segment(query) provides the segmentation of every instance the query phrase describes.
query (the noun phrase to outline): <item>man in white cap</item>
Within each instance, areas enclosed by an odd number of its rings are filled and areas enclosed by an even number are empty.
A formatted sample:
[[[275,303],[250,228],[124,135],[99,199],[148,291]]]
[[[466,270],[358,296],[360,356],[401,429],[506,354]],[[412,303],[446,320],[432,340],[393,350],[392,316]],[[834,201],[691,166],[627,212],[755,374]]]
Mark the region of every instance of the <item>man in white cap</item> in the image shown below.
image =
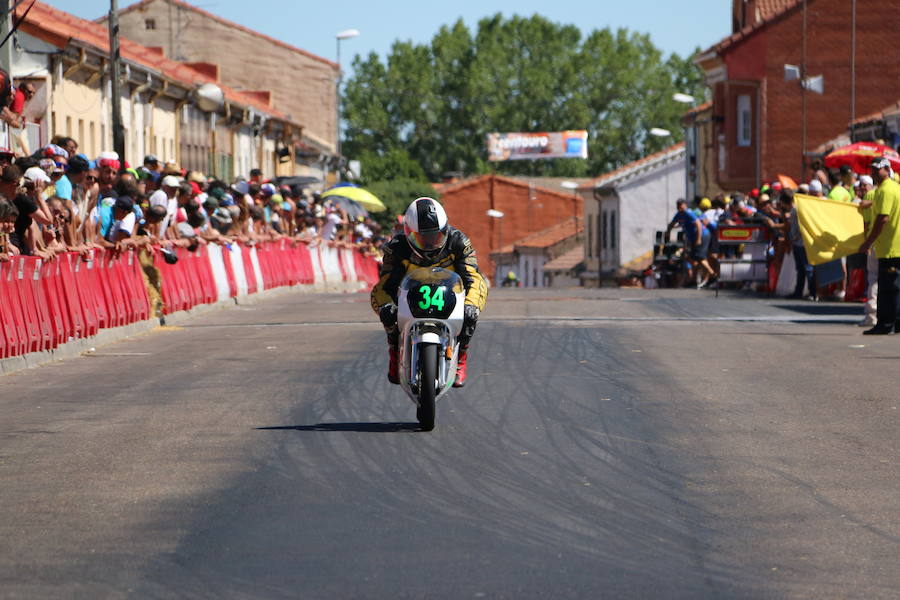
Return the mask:
[[[161,221],[158,232],[161,238],[167,239],[171,239],[169,232],[169,227],[178,208],[177,199],[177,194],[180,184],[179,179],[172,175],[168,175],[162,178],[160,189],[155,191],[150,197],[148,201],[150,206],[161,206],[166,209],[166,217]]]
[[[872,209],[874,216],[871,228],[866,230],[866,238],[858,251],[867,255],[870,248],[874,249],[878,262],[878,291],[876,317],[877,321],[876,325],[862,333],[869,335],[891,335],[897,330],[898,297],[900,290],[898,279],[900,264],[900,185],[892,179],[891,162],[886,158],[875,158],[870,165],[870,173],[876,186]]]
[[[809,191],[809,195],[820,198],[824,197],[822,182],[817,179],[813,179],[808,185]]]

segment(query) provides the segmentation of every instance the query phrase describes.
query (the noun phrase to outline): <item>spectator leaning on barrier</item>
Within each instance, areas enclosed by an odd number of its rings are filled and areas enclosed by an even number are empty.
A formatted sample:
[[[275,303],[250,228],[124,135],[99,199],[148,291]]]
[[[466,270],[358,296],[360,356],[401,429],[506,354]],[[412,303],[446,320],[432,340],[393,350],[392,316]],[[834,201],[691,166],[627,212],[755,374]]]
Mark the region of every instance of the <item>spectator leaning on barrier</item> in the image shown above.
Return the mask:
[[[684,233],[685,244],[692,270],[689,276],[693,278],[698,275],[697,270],[698,265],[703,268],[703,279],[697,283],[698,289],[705,287],[715,275],[714,271],[709,264],[707,259],[710,240],[710,233],[701,220],[689,210],[685,200],[679,199],[676,205],[677,211],[667,229],[667,237],[672,228],[676,225],[680,225]]]
[[[14,230],[15,223],[18,217],[18,208],[4,196],[0,195],[0,261],[8,261],[12,256],[20,254],[20,250],[12,241],[10,237]]]
[[[866,335],[878,335],[893,334],[897,329],[898,295],[900,291],[898,287],[898,268],[900,268],[900,185],[892,179],[890,161],[885,158],[878,158],[872,161],[870,173],[876,186],[872,208],[874,215],[873,225],[859,251],[865,254],[873,247],[878,260],[878,279],[877,322],[875,326],[865,331]]]

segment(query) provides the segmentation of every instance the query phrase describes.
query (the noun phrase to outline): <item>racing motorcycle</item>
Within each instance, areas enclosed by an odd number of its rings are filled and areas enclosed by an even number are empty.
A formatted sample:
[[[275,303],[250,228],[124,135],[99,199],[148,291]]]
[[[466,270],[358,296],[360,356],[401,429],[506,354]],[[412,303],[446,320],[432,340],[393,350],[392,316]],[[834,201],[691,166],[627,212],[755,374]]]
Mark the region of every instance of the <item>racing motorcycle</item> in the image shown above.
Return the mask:
[[[416,269],[407,274],[400,286],[398,301],[398,324],[400,332],[399,349],[400,353],[399,374],[401,387],[417,407],[417,418],[423,431],[431,431],[434,427],[437,398],[446,393],[455,379],[459,349],[457,339],[463,327],[465,291],[461,278],[452,271],[438,267]]]

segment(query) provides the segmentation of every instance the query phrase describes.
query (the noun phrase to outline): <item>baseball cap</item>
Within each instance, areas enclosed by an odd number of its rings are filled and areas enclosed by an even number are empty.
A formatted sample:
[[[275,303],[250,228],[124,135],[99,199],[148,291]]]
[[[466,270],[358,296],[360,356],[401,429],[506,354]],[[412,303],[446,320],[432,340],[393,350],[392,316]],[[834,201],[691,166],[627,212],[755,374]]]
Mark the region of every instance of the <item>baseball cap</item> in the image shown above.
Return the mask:
[[[873,159],[870,164],[870,168],[874,168],[879,169],[886,168],[890,169],[891,165],[890,161],[884,157],[878,157]]]
[[[143,164],[152,164],[157,163],[159,162],[158,158],[154,155],[153,154],[149,154],[144,157]]]
[[[844,175],[848,174],[852,172],[852,170],[850,166],[845,164],[840,166],[839,171],[840,175]]]
[[[704,210],[709,210],[712,206],[710,199],[705,197],[701,199],[699,203],[699,207]]]
[[[870,185],[874,185],[874,183],[873,178],[869,175],[861,175],[859,179],[859,182],[863,184]]]
[[[780,191],[784,188],[781,182],[774,182],[770,188],[774,191]]]
[[[234,191],[241,195],[246,195],[249,191],[249,185],[246,181],[240,180],[242,181],[237,181],[231,186]]]
[[[33,183],[36,182],[41,181],[45,183],[50,183],[51,179],[43,169],[39,167],[31,167],[25,171],[24,176],[25,180]]]
[[[276,193],[276,189],[274,185],[270,183],[263,183],[260,188],[261,193],[266,196],[272,196]]]
[[[809,182],[809,192],[821,192],[823,188],[822,189],[822,184],[819,180],[815,179]]]
[[[770,201],[770,197],[767,193],[762,193],[759,199],[759,202],[762,203]]]
[[[161,184],[164,187],[178,187],[180,184],[179,179],[172,175],[168,175],[163,178]]]

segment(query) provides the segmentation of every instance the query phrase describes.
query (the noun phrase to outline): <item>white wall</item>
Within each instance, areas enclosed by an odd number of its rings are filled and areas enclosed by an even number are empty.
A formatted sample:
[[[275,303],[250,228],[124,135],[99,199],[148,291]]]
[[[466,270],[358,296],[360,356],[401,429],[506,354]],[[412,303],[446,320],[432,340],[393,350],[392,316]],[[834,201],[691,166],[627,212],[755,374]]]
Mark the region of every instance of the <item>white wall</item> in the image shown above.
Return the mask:
[[[676,200],[683,197],[685,187],[684,156],[651,172],[616,187],[619,198],[618,232],[619,254],[619,262],[616,266],[621,266],[653,249],[656,230],[664,230],[676,211],[675,206]]]

